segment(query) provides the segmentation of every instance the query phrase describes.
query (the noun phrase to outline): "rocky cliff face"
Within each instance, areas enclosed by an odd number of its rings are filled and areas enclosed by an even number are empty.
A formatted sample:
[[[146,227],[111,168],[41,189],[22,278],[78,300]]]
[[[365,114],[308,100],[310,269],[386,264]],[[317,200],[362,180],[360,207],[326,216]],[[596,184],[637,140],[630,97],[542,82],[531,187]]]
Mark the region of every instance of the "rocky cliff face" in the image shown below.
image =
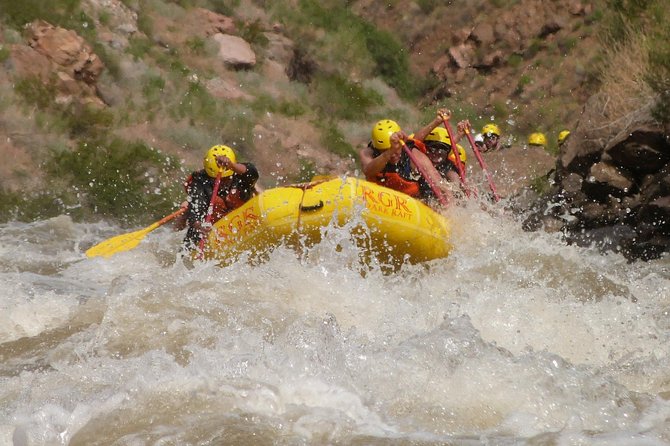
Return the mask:
[[[554,134],[564,128],[571,128],[578,119],[580,109],[595,87],[596,67],[599,54],[597,23],[599,15],[593,1],[566,0],[546,1],[528,0],[501,2],[481,0],[454,0],[447,2],[433,2],[436,6],[428,11],[409,1],[388,2],[380,0],[360,0],[353,6],[371,20],[402,38],[410,49],[413,66],[422,73],[431,73],[438,81],[433,89],[424,99],[423,104],[448,103],[463,116],[473,120],[495,119],[509,136],[523,144],[529,133],[537,131]]]
[[[644,107],[623,121],[613,122],[607,118],[604,95],[594,95],[587,103],[578,125],[561,150],[552,179],[554,183],[549,195],[535,204],[535,210],[525,222],[525,228],[531,230],[543,229],[564,231],[568,241],[585,245],[594,244],[604,249],[622,251],[629,259],[652,259],[670,250],[670,138],[668,130],[655,122]]]

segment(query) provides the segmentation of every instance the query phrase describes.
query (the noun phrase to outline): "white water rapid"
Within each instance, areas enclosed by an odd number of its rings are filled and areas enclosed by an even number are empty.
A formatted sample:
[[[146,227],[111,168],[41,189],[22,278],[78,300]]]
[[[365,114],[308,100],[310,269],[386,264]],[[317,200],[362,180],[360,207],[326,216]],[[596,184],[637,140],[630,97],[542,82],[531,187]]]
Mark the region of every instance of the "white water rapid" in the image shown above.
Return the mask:
[[[136,249],[108,258],[85,258],[85,248],[126,230],[105,223],[75,224],[66,216],[27,224],[14,222],[0,226],[0,445],[309,445],[313,444],[398,445],[670,445],[670,259],[628,264],[623,257],[563,244],[557,235],[523,232],[512,216],[471,207],[450,210],[456,245],[451,257],[424,265],[409,265],[387,276],[374,264],[364,274],[352,265],[359,254],[346,243],[349,231],[332,229],[328,238],[302,258],[281,247],[263,264],[252,266],[242,260],[223,268],[207,262],[188,268],[176,255],[182,235],[164,227],[150,233]]]

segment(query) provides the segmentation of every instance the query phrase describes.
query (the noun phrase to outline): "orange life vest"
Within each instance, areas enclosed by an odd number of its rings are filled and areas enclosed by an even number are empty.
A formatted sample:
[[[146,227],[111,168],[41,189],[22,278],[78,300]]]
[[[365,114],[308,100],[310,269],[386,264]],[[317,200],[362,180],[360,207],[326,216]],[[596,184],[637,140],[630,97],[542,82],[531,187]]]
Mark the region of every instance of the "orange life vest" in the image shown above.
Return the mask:
[[[417,180],[413,179],[411,175],[412,171],[409,156],[403,151],[400,161],[395,164],[387,163],[383,170],[374,177],[368,179],[373,182],[404,193],[413,197],[419,196],[421,192],[420,184]],[[410,150],[414,147],[420,150],[421,152],[426,153],[426,147],[420,140],[408,139],[407,144]],[[373,151],[375,157],[382,153],[370,145]]]
[[[241,191],[235,188],[229,188],[233,184],[229,183],[219,188],[217,196],[212,199],[213,210],[212,213],[212,220],[213,222],[217,221],[231,211],[241,206],[246,202],[241,195]],[[190,175],[184,183],[184,186],[187,192],[193,180],[193,175]]]

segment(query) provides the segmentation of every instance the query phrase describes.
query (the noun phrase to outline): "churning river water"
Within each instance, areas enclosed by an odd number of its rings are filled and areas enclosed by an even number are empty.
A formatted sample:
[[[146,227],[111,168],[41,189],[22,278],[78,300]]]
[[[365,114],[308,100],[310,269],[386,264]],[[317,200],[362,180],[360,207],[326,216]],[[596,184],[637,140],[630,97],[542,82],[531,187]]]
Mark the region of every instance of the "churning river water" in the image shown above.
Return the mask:
[[[359,253],[347,243],[348,231],[331,228],[325,241],[300,256],[280,247],[260,266],[240,261],[223,268],[209,262],[188,266],[177,255],[182,235],[164,227],[152,232],[136,249],[108,258],[86,258],[83,251],[97,242],[128,231],[105,222],[78,225],[65,216],[27,224],[15,222],[0,225],[0,445],[546,445],[670,445],[670,259],[630,264],[621,256],[564,244],[556,234],[524,233],[513,216],[469,206],[450,211],[455,247],[451,257],[422,265],[407,265],[392,275],[373,264],[363,271],[355,266]]]

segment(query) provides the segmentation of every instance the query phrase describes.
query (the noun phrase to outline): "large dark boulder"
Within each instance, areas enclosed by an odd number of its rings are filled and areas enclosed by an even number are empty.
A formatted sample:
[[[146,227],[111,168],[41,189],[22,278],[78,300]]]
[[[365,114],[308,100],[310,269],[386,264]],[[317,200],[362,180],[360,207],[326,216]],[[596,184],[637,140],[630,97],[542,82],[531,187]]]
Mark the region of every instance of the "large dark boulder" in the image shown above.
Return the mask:
[[[612,124],[612,118],[603,114],[603,98],[596,95],[585,105],[582,118],[558,156],[554,178],[554,185],[549,194],[536,203],[523,225],[526,230],[556,230],[557,223],[562,223],[559,230],[565,234],[568,242],[583,245],[596,245],[605,250],[618,250],[630,259],[649,260],[670,252],[670,138],[665,127],[656,122],[648,115],[640,112],[641,119],[629,123],[622,129]]]

